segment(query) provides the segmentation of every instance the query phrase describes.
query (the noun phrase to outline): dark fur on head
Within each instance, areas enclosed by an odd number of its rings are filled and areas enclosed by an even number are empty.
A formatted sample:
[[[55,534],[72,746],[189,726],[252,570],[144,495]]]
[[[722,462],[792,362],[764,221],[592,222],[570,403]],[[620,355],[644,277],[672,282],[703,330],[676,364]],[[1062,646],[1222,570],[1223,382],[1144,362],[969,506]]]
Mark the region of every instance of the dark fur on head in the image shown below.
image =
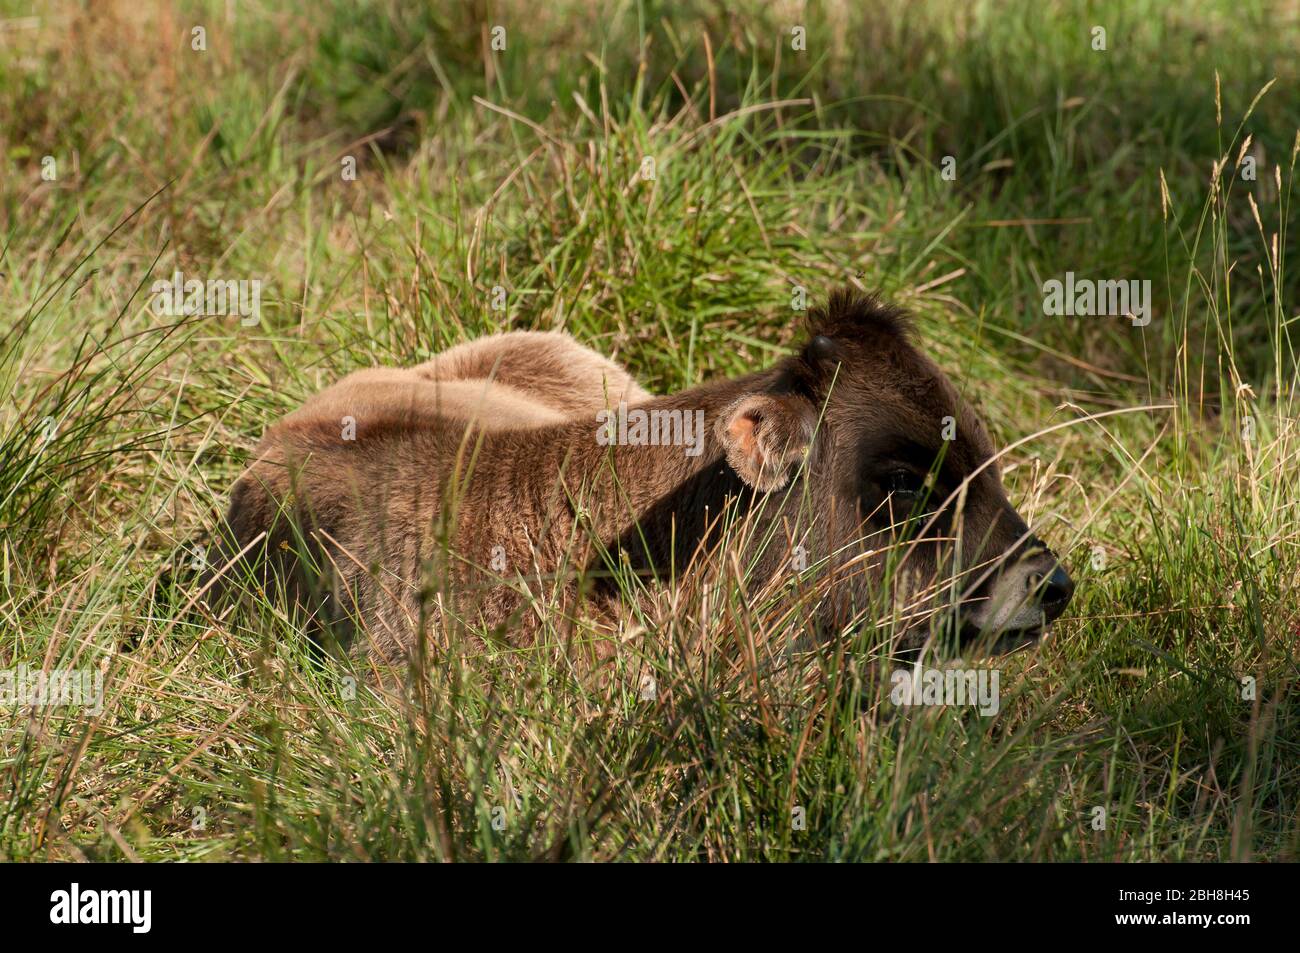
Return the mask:
[[[912,322],[904,308],[884,302],[877,294],[861,292],[848,286],[832,291],[826,306],[812,308],[808,313],[807,326],[810,337],[824,336],[833,340],[868,343],[882,335],[910,340],[912,332]]]
[[[789,361],[778,389],[802,394],[816,401],[823,399],[840,363],[857,360],[869,353],[891,350],[899,344],[910,346],[913,341],[913,323],[905,309],[886,302],[876,294],[845,287],[832,292],[825,307],[813,307],[808,313],[805,324],[807,340]]]

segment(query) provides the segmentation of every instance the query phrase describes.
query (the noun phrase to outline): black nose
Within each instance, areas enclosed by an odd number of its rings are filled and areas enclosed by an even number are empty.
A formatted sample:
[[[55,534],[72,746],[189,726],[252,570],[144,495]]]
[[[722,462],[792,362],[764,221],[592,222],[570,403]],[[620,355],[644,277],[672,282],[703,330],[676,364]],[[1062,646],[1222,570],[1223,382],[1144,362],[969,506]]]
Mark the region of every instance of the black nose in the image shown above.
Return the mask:
[[[1031,590],[1039,595],[1039,606],[1049,621],[1053,621],[1065,611],[1065,607],[1070,605],[1070,599],[1074,597],[1074,581],[1065,570],[1058,566],[1052,569],[1052,574],[1045,579],[1042,572],[1031,572],[1029,581]]]
[[[1042,573],[1029,573],[1028,582],[1030,589],[1038,594],[1038,602],[1048,622],[1053,621],[1063,613],[1074,593],[1074,582],[1061,566],[1057,565],[1046,579]]]

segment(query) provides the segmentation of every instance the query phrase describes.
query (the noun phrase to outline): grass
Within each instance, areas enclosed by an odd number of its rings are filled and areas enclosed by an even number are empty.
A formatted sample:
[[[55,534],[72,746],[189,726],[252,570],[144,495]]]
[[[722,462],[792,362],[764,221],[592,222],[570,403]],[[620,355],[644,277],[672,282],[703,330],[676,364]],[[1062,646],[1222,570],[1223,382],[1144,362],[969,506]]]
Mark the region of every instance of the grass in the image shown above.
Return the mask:
[[[1295,5],[1244,0],[1191,3],[701,3],[438,4],[41,3],[0,0],[0,296],[0,667],[94,668],[106,679],[103,709],[0,708],[0,858],[25,859],[1295,860],[1300,852],[1300,709],[1296,704],[1300,541],[1292,201],[1299,116]],[[712,586],[655,593],[609,684],[589,685],[554,642],[532,652],[472,651],[459,636],[400,692],[378,691],[357,659],[320,661],[280,605],[220,624],[151,598],[161,568],[214,518],[263,426],[348,369],[416,361],[458,341],[501,328],[563,328],[623,362],[660,393],[771,361],[792,338],[791,292],[801,285],[815,298],[843,282],[881,289],[917,313],[927,346],[1011,451],[1003,461],[1011,498],[1062,554],[1081,586],[1053,640],[1001,661],[1002,710],[994,719],[951,708],[894,709],[879,675],[882,626],[868,625],[823,650],[791,656],[778,649],[799,627],[786,593],[751,593],[736,566],[719,565]],[[157,317],[147,308],[151,283],[174,272],[263,282],[261,321]],[[1065,274],[1153,282],[1153,322],[1044,316],[1042,283]],[[491,51],[492,25],[506,26],[507,49]],[[658,684],[653,701],[635,689],[648,671]],[[806,27],[806,51],[790,48],[794,24]]]

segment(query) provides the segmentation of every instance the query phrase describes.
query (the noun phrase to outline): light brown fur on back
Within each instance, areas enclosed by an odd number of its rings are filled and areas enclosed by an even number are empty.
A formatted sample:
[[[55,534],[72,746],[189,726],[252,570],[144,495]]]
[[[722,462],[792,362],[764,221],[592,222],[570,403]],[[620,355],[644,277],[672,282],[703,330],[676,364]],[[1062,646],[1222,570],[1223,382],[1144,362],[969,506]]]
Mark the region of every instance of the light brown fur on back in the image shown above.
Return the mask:
[[[621,366],[561,332],[518,331],[495,335],[458,345],[411,369],[412,374],[431,381],[490,380],[522,392],[535,401],[568,417],[616,406],[621,402],[633,403],[650,397]]]
[[[411,584],[430,555],[429,539],[447,486],[449,462],[469,455],[483,434],[527,433],[577,420],[591,427],[597,410],[651,398],[622,367],[560,332],[503,333],[462,344],[412,368],[372,368],[356,371],[308,399],[301,407],[269,426],[246,472],[234,486],[228,522],[231,536],[241,548],[262,532],[268,536],[258,585],[286,585],[291,598],[318,611],[326,595],[326,615],[338,622],[341,613],[369,618],[371,641],[383,656],[394,657],[407,648],[420,601]],[[324,571],[323,581],[305,577],[293,549],[307,537]],[[410,456],[406,437],[421,433],[439,449]],[[372,576],[372,568],[382,565],[389,570]]]
[[[564,332],[506,332],[458,345],[413,368],[371,368],[354,372],[314,396],[276,426],[302,426],[311,420],[344,428],[346,420],[355,421],[357,428],[432,417],[470,421],[483,430],[536,427],[557,423],[567,418],[650,397],[620,365],[583,346]]]

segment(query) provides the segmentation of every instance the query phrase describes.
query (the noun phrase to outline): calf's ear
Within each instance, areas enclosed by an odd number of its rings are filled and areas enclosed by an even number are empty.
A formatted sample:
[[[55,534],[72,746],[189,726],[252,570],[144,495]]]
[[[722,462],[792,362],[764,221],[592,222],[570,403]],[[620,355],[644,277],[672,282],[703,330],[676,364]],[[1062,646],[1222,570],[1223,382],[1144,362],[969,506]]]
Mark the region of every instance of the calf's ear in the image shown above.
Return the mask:
[[[816,421],[815,412],[810,402],[796,397],[766,394],[754,394],[739,399],[728,407],[716,423],[716,433],[725,451],[727,461],[747,485],[763,492],[778,490],[788,485],[793,467],[803,458],[811,443]]]

